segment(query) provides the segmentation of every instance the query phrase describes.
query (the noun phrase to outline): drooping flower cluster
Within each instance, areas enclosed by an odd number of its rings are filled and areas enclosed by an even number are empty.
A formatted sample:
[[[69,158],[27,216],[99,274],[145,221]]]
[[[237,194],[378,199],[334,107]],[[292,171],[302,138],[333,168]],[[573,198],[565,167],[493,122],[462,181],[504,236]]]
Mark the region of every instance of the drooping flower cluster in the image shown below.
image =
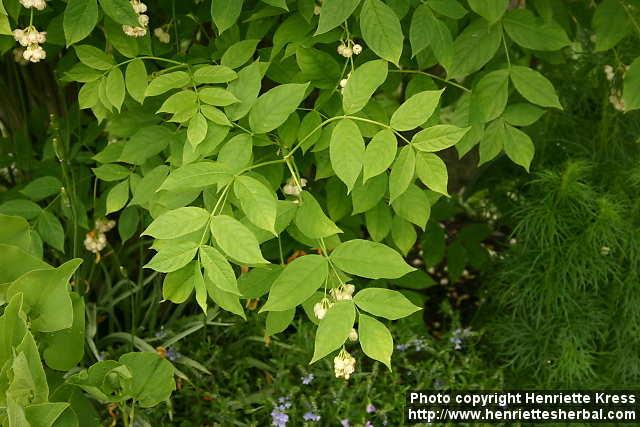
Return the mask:
[[[609,100],[613,107],[617,110],[623,112],[625,111],[625,104],[622,98],[622,93],[619,91],[614,90],[616,89],[612,89],[609,98]]]
[[[160,42],[164,44],[168,44],[170,41],[170,33],[167,31],[162,27],[158,27],[154,29],[154,35]]]
[[[314,311],[315,316],[319,319],[323,319],[326,314],[328,310],[333,304],[328,298],[324,297],[321,301],[315,304],[313,309]]]
[[[20,0],[20,2],[22,6],[28,9],[29,8],[34,8],[38,10],[43,10],[47,7],[46,0]]]
[[[90,252],[97,254],[105,248],[107,244],[106,232],[110,231],[115,225],[115,221],[106,219],[99,219],[95,221],[95,225],[94,229],[89,231],[86,235],[84,242],[85,248]]]
[[[19,44],[25,48],[22,52],[22,58],[26,61],[34,62],[35,63],[46,58],[46,52],[41,46],[46,40],[46,32],[39,32],[32,24],[24,29],[14,29],[13,34],[14,38]]]
[[[352,40],[347,40],[346,44],[342,42],[337,48],[337,53],[346,58],[351,58],[354,54],[359,56],[363,49],[361,45],[353,42]]]
[[[300,195],[301,189],[307,185],[307,180],[304,178],[300,178],[299,187],[296,183],[295,180],[292,176],[283,187],[282,190],[285,195],[291,195],[297,197]]]
[[[356,362],[355,358],[346,351],[343,348],[338,355],[334,359],[334,370],[336,378],[340,378],[349,379],[351,375],[355,370],[355,366]]]
[[[351,300],[353,294],[355,290],[355,286],[351,284],[343,284],[338,287],[331,289],[330,292],[331,296],[337,301],[342,301]]]
[[[122,25],[123,31],[127,36],[134,37],[144,37],[147,33],[147,29],[149,22],[149,17],[144,13],[148,10],[146,4],[138,0],[130,0],[130,4],[138,16],[138,26]]]

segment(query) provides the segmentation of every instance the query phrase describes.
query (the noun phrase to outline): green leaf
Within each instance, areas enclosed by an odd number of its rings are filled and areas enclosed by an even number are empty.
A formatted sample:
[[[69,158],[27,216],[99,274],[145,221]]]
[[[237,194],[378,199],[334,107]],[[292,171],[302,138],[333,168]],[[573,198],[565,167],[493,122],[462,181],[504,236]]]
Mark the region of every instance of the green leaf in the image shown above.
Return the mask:
[[[261,182],[254,178],[244,175],[237,177],[234,181],[234,193],[239,200],[242,209],[252,223],[258,227],[276,234],[275,225],[277,210],[276,198],[274,193]]]
[[[99,102],[99,87],[100,81],[96,79],[96,81],[85,83],[81,88],[78,93],[78,104],[81,109],[86,109],[95,107]]]
[[[124,78],[120,69],[116,67],[111,70],[108,75],[106,84],[107,96],[111,104],[120,112],[125,96],[125,85]]]
[[[557,51],[570,44],[570,40],[562,27],[553,21],[548,20],[544,20],[533,15],[532,11],[525,9],[515,9],[506,13],[503,19],[503,25],[506,32],[512,40],[521,46],[530,49],[542,51]]]
[[[418,150],[428,152],[434,152],[443,150],[452,146],[460,141],[470,129],[470,127],[461,128],[450,125],[435,125],[417,133],[412,139],[412,145]]]
[[[632,28],[632,23],[622,4],[619,0],[603,0],[597,7],[593,16],[592,23],[592,27],[595,33],[595,51],[605,51],[609,50],[618,44],[622,39],[628,35]]]
[[[239,316],[246,320],[246,316],[238,295],[222,290],[207,278],[205,280],[205,284],[209,295],[214,302],[223,309]]]
[[[394,215],[392,220],[391,229],[391,237],[393,242],[400,251],[402,255],[406,256],[413,247],[417,239],[417,234],[414,225],[405,219],[397,215]]]
[[[340,301],[333,304],[327,311],[324,317],[320,322],[316,331],[314,349],[314,354],[310,364],[314,363],[342,346],[349,336],[354,325],[356,313],[353,301]]]
[[[249,272],[242,274],[238,279],[238,287],[244,298],[259,298],[268,292],[274,282],[283,271],[284,267],[279,265],[269,264],[271,265],[262,266],[249,270]]]
[[[173,272],[180,269],[192,261],[198,249],[198,243],[191,241],[172,240],[166,242],[159,247],[157,254],[143,267],[152,269],[156,271],[166,273]],[[158,243],[163,241],[156,241],[154,245]]]
[[[424,191],[417,186],[413,184],[392,202],[392,207],[396,214],[418,226],[424,230],[430,214],[430,203],[428,198]]]
[[[502,114],[507,104],[508,96],[508,92],[509,70],[498,70],[489,73],[482,77],[473,89],[471,97],[470,116],[471,121],[481,123],[485,123],[494,120]]]
[[[405,145],[400,151],[397,158],[392,167],[389,182],[390,204],[392,202],[403,193],[404,193],[414,178],[415,170],[415,152],[411,145]]]
[[[204,161],[187,164],[171,172],[167,178],[158,189],[162,190],[173,191],[184,189],[195,189],[193,188],[203,189],[212,185],[220,184],[229,181],[232,176],[228,167],[224,164],[217,162]]]
[[[457,20],[463,18],[467,14],[467,10],[456,0],[427,0],[426,4],[437,13],[444,16]]]
[[[100,180],[109,182],[114,181],[119,181],[123,179],[127,178],[131,175],[131,171],[123,166],[115,163],[108,163],[105,165],[101,165],[96,168],[92,168],[93,174]]]
[[[87,37],[93,31],[98,19],[98,6],[96,0],[68,0],[64,13],[63,22],[63,26],[67,47]]]
[[[391,356],[393,352],[393,339],[388,329],[381,322],[374,318],[364,314],[360,314],[358,318],[358,328],[359,340],[363,351],[367,356],[384,364],[391,370]]]
[[[623,95],[622,99],[625,106],[625,111],[631,111],[640,108],[640,58],[636,58],[630,65],[625,74],[623,84]]]
[[[117,184],[111,188],[107,195],[106,202],[106,214],[118,211],[123,208],[128,200],[129,196],[129,180],[127,179]]]
[[[412,56],[414,57],[425,49],[430,46],[435,57],[445,70],[449,71],[451,67],[453,58],[453,39],[450,30],[444,22],[436,18],[427,4],[421,4],[416,9],[412,17],[410,28],[409,37],[412,50]]]
[[[104,13],[119,24],[135,26],[139,25],[138,16],[133,9],[130,2],[127,0],[100,0],[99,2]]]
[[[385,196],[388,185],[388,179],[386,174],[382,174],[373,178],[363,185],[359,179],[357,182],[352,193],[352,198],[353,210],[352,215],[365,212],[376,206],[381,199]]]
[[[252,58],[255,52],[259,39],[250,39],[244,40],[235,43],[225,51],[221,59],[221,64],[232,69],[238,68],[243,65]]]
[[[539,72],[530,68],[521,66],[512,66],[510,76],[513,83],[518,92],[526,99],[532,103],[538,105],[545,107],[554,107],[562,110],[562,108],[552,83]]]
[[[374,279],[385,278],[391,279],[400,277],[416,269],[407,264],[398,253],[384,244],[358,239],[354,239],[342,243],[331,253],[330,257],[333,263],[339,268],[347,273],[356,275],[362,277]]]
[[[83,261],[79,259],[73,259],[58,267],[34,270],[24,274],[10,284],[6,290],[6,299],[9,300],[18,293],[23,293],[23,310],[30,322],[30,329],[35,332],[53,332],[70,328],[73,323],[73,308],[68,289],[68,283],[72,275]]]
[[[363,181],[366,182],[371,178],[385,172],[391,165],[396,157],[397,145],[397,141],[395,135],[391,129],[384,129],[375,134],[367,146],[365,150],[363,162]]]
[[[302,81],[310,80],[314,86],[324,89],[333,89],[341,77],[341,66],[334,58],[334,56],[323,51],[316,49],[299,46],[296,50],[296,61],[301,71],[300,77]]]
[[[50,368],[61,371],[67,371],[72,369],[81,361],[84,354],[85,326],[85,308],[84,299],[75,292],[70,292],[73,309],[73,323],[71,328],[50,333],[42,336],[39,340],[45,349],[41,352],[46,363]]]
[[[60,193],[63,186],[61,182],[58,178],[51,176],[46,176],[44,177],[36,178],[28,183],[20,192],[22,194],[33,200],[38,201],[57,194]]]
[[[476,13],[486,19],[491,24],[497,22],[503,15],[507,9],[510,0],[468,0],[469,7]]]
[[[160,95],[170,90],[184,87],[190,84],[191,80],[190,75],[183,71],[177,71],[169,73],[162,74],[151,81],[148,85],[145,91],[145,96],[147,97]]]
[[[398,16],[394,12],[390,7],[380,0],[365,0],[360,13],[360,27],[363,38],[369,48],[380,57],[388,61],[398,65],[402,51],[404,37]]]
[[[400,292],[393,290],[377,288],[368,288],[360,291],[354,295],[354,302],[359,308],[371,314],[391,320],[395,320],[406,317],[422,309],[414,305]]]
[[[250,165],[252,157],[253,141],[251,136],[247,134],[238,134],[230,139],[221,149],[218,154],[218,162],[222,163],[231,171],[235,174],[237,174]]]
[[[207,300],[208,292],[207,288],[205,284],[205,280],[202,273],[201,268],[199,261],[194,262],[194,287],[195,291],[196,301],[201,310],[206,317],[208,307]]]
[[[297,139],[301,144],[302,151],[305,152],[315,144],[320,138],[322,131],[321,127],[322,119],[320,115],[317,111],[313,110],[306,114],[302,120],[298,129]]]
[[[388,67],[387,62],[382,60],[373,60],[365,63],[356,68],[349,78],[346,85],[343,90],[343,99],[342,103],[345,114],[353,114],[363,109],[378,87],[384,83],[387,77]]]
[[[411,130],[425,123],[431,116],[437,108],[443,90],[434,91],[426,91],[420,92],[412,96],[403,103],[398,108],[393,114],[391,118],[390,125],[395,129],[401,131],[406,131]]]
[[[534,155],[535,148],[533,143],[528,135],[520,130],[512,126],[506,125],[506,138],[503,142],[505,152],[510,159],[515,163],[523,167],[528,173],[531,161]]]
[[[163,283],[163,299],[178,304],[185,302],[194,290],[194,267],[192,263],[190,263],[185,266],[175,271],[168,273],[165,277]]]
[[[339,179],[345,183],[349,192],[351,191],[362,169],[363,165],[365,149],[364,141],[357,125],[352,120],[344,119],[339,121],[333,130],[330,142],[330,153],[331,165]]]
[[[238,71],[238,78],[229,84],[228,90],[234,94],[241,102],[236,104],[233,104],[225,108],[225,111],[231,120],[237,120],[243,117],[249,112],[251,107],[257,98],[261,88],[262,78],[265,70],[264,63],[255,62]]]
[[[143,127],[136,131],[125,145],[121,155],[117,160],[137,165],[141,165],[150,157],[160,153],[174,140],[175,136],[174,132],[166,126],[157,125]]]
[[[208,87],[198,90],[198,96],[202,102],[212,105],[217,106],[227,106],[239,102],[239,100],[230,92],[224,89],[216,87]]]
[[[193,90],[184,90],[173,94],[167,98],[156,112],[157,113],[164,112],[177,114],[188,111],[197,111],[198,107],[198,98],[196,94]]]
[[[498,119],[490,124],[487,128],[479,146],[479,166],[495,158],[503,150],[503,143],[507,138],[505,124],[503,119]]]
[[[500,46],[502,38],[502,33],[498,25],[490,26],[485,19],[476,19],[464,29],[462,33],[457,37],[454,43],[454,51],[453,62],[449,74],[456,79],[460,79],[480,69],[492,59]]]
[[[201,143],[205,139],[207,132],[208,124],[207,126],[207,121],[201,113],[197,113],[197,114],[193,116],[189,122],[187,132],[187,136],[188,140],[194,147]]]
[[[291,323],[294,318],[295,314],[295,309],[294,308],[284,311],[271,311],[267,313],[266,322],[265,335],[272,336],[285,330]]]
[[[79,60],[84,64],[94,69],[101,70],[109,70],[116,65],[112,57],[96,47],[89,45],[78,45],[74,47]]]
[[[201,111],[204,116],[209,120],[218,125],[225,126],[232,126],[229,120],[223,112],[216,108],[212,106],[208,105],[201,105]]]
[[[541,117],[545,112],[545,110],[529,103],[514,103],[516,104],[511,104],[505,109],[504,116],[505,121],[514,126],[528,126],[534,123],[541,118]]]
[[[174,369],[172,364],[168,361],[160,357],[155,353],[147,352],[136,352],[134,353],[126,353],[119,358],[119,362],[125,365],[131,373],[132,382],[130,388],[130,393],[140,407],[145,408],[153,407],[161,402],[168,400],[171,394],[176,388],[174,377]]]
[[[432,153],[418,152],[416,158],[416,174],[423,183],[432,190],[444,195],[448,195],[447,187],[448,183],[448,172],[445,164],[440,157]]]
[[[210,246],[201,246],[199,250],[201,262],[206,274],[208,280],[212,282],[217,287],[222,290],[236,295],[240,295],[240,293],[233,268],[222,254],[217,250]]]
[[[194,73],[193,77],[196,84],[209,84],[226,83],[234,80],[238,78],[238,74],[232,69],[228,67],[220,65],[206,65],[197,69]]]
[[[58,218],[50,212],[42,209],[37,219],[36,229],[42,240],[54,248],[64,253],[64,229]]]
[[[147,228],[142,234],[151,236],[157,239],[172,239],[186,235],[201,229],[207,224],[210,214],[204,209],[197,207],[189,206],[168,211],[157,217]]]
[[[379,242],[383,240],[389,233],[391,229],[392,215],[390,207],[384,202],[380,202],[377,206],[365,213],[365,222],[367,230],[374,241]]]
[[[296,259],[286,266],[274,282],[269,293],[268,299],[264,306],[260,309],[260,312],[269,311],[282,311],[289,310],[302,303],[314,294],[316,290],[324,284],[328,276],[328,263],[325,257],[318,255],[306,255]]]
[[[317,29],[315,35],[323,34],[337,27],[347,20],[353,13],[360,2],[360,0],[324,0],[320,9],[320,15]]]
[[[125,242],[131,238],[135,234],[138,229],[140,218],[137,208],[133,206],[127,206],[120,215],[118,223],[118,230],[121,241]]]
[[[309,192],[302,191],[300,195],[300,202],[294,221],[299,230],[306,236],[311,239],[319,239],[328,237],[343,232],[339,227],[326,216],[316,199]]]
[[[144,100],[147,87],[147,74],[143,59],[136,58],[130,62],[127,66],[125,74],[125,81],[127,90],[133,99],[142,104]]]
[[[31,201],[23,199],[14,199],[0,204],[0,214],[4,215],[8,215],[19,216],[28,220],[35,219],[43,210],[39,205]]]
[[[218,30],[219,34],[221,34],[235,24],[241,13],[244,1],[245,0],[236,0],[232,1],[224,0],[212,0],[211,9],[211,16]]]
[[[212,218],[210,225],[212,234],[216,242],[226,255],[238,263],[247,265],[264,264],[269,263],[262,256],[258,241],[253,233],[244,225],[234,218],[226,215],[219,215]]]
[[[308,83],[303,84],[285,84],[275,87],[259,97],[253,105],[250,112],[249,121],[251,129],[256,133],[266,133],[275,129],[284,123],[291,113],[295,111],[304,98]]]
[[[155,193],[158,189],[169,173],[169,168],[164,165],[159,165],[146,173],[142,179],[132,188],[133,197],[129,204],[130,205],[145,205],[155,197]]]

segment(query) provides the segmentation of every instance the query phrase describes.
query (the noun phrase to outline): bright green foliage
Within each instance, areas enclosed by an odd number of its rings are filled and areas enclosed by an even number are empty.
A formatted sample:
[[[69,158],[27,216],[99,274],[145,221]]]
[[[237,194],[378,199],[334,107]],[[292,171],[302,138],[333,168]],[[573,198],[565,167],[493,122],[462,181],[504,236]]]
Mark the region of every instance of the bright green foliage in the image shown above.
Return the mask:
[[[0,398],[12,425],[26,424],[36,414],[51,424],[71,407],[51,403],[42,361],[52,370],[70,370],[83,362],[83,334],[96,359],[97,318],[118,317],[113,312],[83,316],[95,308],[92,292],[107,300],[124,287],[131,293],[131,334],[127,341],[144,352],[124,354],[118,361],[101,361],[68,377],[66,382],[102,402],[151,406],[168,399],[175,386],[173,366],[137,340],[136,318],[136,298],[156,276],[162,281],[162,298],[177,304],[195,303],[208,322],[221,309],[244,318],[246,306],[266,312],[266,335],[281,333],[303,309],[317,329],[313,362],[341,349],[355,325],[364,354],[389,366],[394,342],[385,325],[369,315],[395,321],[420,310],[398,291],[381,287],[379,280],[410,281],[414,270],[403,257],[414,249],[420,229],[422,242],[445,241],[434,206],[449,194],[449,173],[457,152],[464,162],[484,165],[500,157],[528,171],[535,166],[537,144],[528,131],[549,108],[562,110],[564,102],[551,81],[555,64],[567,63],[585,51],[605,53],[629,40],[637,20],[628,0],[604,0],[591,9],[568,2],[510,2],[506,0],[429,0],[418,2],[377,0],[313,1],[253,0],[195,3],[147,1],[149,26],[128,0],[50,0],[47,10],[23,12],[18,1],[0,2],[0,34],[6,35],[30,22],[48,33],[48,60],[70,92],[77,84],[77,107],[57,109],[73,112],[73,125],[61,126],[53,116],[42,157],[60,167],[60,174],[46,169],[0,206],[0,242],[3,246],[0,297],[3,308],[1,335],[11,351],[0,348],[5,393]],[[92,250],[98,263],[108,251],[122,281],[96,291],[74,276],[79,261],[61,262],[102,232],[86,212],[97,217],[118,217],[118,233],[123,242],[145,235],[138,246]],[[637,58],[617,57],[611,93],[619,110],[640,109],[640,65]],[[137,286],[124,267],[134,248],[146,264]],[[447,250],[451,269],[456,271],[468,248],[456,240]],[[72,159],[94,172],[91,180],[75,183],[68,168]],[[4,54],[14,47],[12,37],[4,37],[0,49]],[[60,267],[54,268],[40,260],[45,249]],[[12,145],[32,150],[28,143],[17,138]],[[596,42],[588,41],[587,25],[592,24]],[[133,38],[131,26],[144,30]]]

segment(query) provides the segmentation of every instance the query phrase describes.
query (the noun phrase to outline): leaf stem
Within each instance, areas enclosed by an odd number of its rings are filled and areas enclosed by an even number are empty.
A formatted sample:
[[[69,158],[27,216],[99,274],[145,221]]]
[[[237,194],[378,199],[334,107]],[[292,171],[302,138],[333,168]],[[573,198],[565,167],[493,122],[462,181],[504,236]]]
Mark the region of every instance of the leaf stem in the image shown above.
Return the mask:
[[[462,85],[436,75],[431,73],[426,72],[419,70],[407,70],[401,69],[399,70],[389,70],[389,72],[401,73],[412,74],[421,74],[432,78],[442,82],[449,85],[456,87],[466,92],[471,93],[471,90]]]

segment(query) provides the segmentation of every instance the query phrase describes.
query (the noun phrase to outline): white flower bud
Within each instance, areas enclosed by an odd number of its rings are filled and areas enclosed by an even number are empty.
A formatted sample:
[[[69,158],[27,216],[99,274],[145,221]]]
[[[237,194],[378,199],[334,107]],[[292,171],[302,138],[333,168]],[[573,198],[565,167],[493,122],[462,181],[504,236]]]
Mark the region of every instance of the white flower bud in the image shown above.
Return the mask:
[[[341,79],[339,84],[341,88],[347,87],[346,86],[348,82],[348,79]]]
[[[334,359],[334,371],[336,378],[340,378],[349,379],[351,375],[355,370],[356,359],[343,349]]]
[[[322,319],[323,319],[326,314],[327,310],[320,301],[314,305],[314,313],[316,317],[317,318],[321,320]]]
[[[319,5],[315,5],[314,7],[314,11],[313,12],[315,16],[320,15],[321,11],[321,7]]]
[[[353,49],[352,47],[353,54],[358,55],[361,53],[363,49],[361,45],[357,44],[354,44]]]
[[[350,341],[354,342],[358,340],[358,334],[355,328],[352,328],[351,332],[350,332],[348,337]]]
[[[142,14],[138,16],[138,20],[141,26],[145,27],[147,26],[149,22],[149,18],[148,15]]]
[[[342,56],[348,58],[352,57],[353,53],[353,49],[350,47],[346,47],[343,49]]]
[[[340,55],[344,56],[344,50],[348,47],[343,44],[341,44],[337,47],[337,51]]]

